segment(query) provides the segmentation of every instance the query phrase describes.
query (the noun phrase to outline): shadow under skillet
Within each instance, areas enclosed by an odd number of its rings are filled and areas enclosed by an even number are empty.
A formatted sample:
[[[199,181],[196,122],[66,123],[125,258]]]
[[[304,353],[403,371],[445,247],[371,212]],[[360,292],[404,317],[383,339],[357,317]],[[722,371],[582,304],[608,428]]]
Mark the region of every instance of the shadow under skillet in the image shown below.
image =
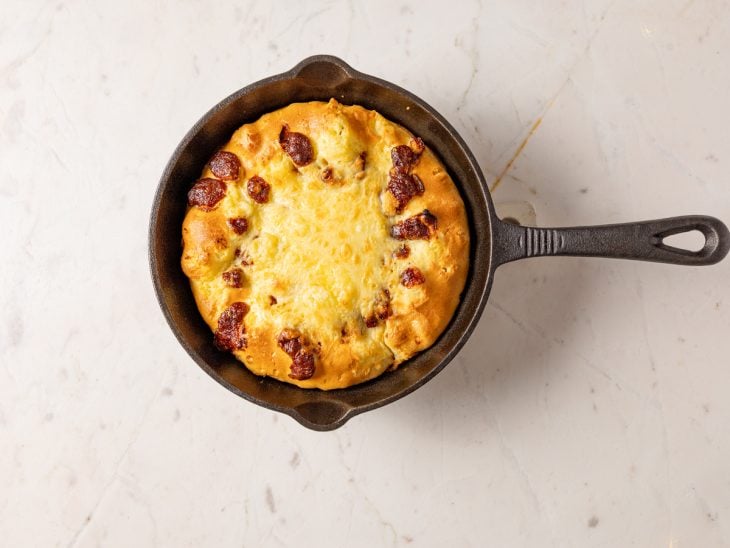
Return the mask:
[[[556,362],[555,355],[563,352],[562,346],[570,343],[576,328],[575,318],[590,298],[587,293],[589,286],[579,280],[592,274],[581,271],[586,259],[561,260],[541,259],[528,264],[508,265],[496,275],[491,299],[471,338],[450,366],[429,383],[406,399],[381,411],[391,413],[394,420],[413,422],[410,428],[416,428],[440,406],[450,407],[459,405],[465,408],[463,413],[445,413],[447,421],[466,421],[476,426],[485,422],[481,414],[491,414],[496,406],[504,411],[505,404],[516,412],[525,407],[525,400],[512,395],[523,394],[530,399],[534,387],[547,377],[560,376],[571,366],[569,362]],[[531,313],[540,308],[540,315]],[[504,301],[510,302],[513,306],[505,305]],[[560,311],[553,314],[550,310]]]

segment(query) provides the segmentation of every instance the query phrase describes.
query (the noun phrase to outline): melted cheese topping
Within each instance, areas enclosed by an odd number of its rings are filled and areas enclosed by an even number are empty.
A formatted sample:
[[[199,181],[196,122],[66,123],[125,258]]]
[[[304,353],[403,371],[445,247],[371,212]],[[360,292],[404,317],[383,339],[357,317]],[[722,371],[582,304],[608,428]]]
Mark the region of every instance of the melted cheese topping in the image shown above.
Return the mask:
[[[391,148],[411,141],[410,133],[376,113],[357,106],[343,106],[333,100],[328,103],[293,104],[238,129],[223,150],[234,153],[242,163],[238,180],[227,182],[226,196],[210,211],[190,207],[183,226],[183,268],[189,279],[201,313],[214,331],[220,314],[233,302],[244,301],[251,307],[244,320],[249,345],[235,354],[253,373],[269,376],[304,387],[333,388],[344,387],[373,378],[431,344],[447,324],[455,308],[466,276],[468,257],[468,231],[462,201],[440,162],[427,149],[413,171],[424,181],[425,193],[414,198],[400,215],[396,215],[393,197],[386,189],[391,166]],[[284,328],[295,328],[318,350],[313,377],[298,381],[289,377],[291,360],[277,345],[276,338]],[[390,236],[390,226],[427,208],[438,218],[438,228],[430,240],[398,241]],[[308,137],[316,154],[312,163],[298,168],[282,149],[277,137],[284,124]],[[246,182],[256,174],[271,185],[268,203],[258,204],[247,193]],[[392,316],[372,327],[365,326],[384,290],[390,292]],[[409,266],[421,269],[427,282],[409,289],[399,283],[400,273]],[[229,288],[222,279],[223,272],[236,267],[244,270],[243,287]],[[237,236],[226,221],[236,217],[247,217],[249,230]],[[411,248],[408,259],[396,259],[392,253],[405,243]],[[207,165],[201,177],[214,177]]]

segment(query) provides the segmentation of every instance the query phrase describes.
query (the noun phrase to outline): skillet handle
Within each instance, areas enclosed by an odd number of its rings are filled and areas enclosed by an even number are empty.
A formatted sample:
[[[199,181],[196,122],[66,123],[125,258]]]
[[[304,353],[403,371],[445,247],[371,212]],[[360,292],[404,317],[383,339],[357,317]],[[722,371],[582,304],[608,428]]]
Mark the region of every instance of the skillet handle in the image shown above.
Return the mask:
[[[524,227],[497,220],[494,229],[494,260],[497,266],[511,261],[538,256],[580,256],[618,258],[694,266],[715,264],[726,256],[730,248],[730,233],[726,225],[716,218],[707,216],[682,216],[657,220],[620,224],[563,228],[546,228]],[[700,231],[705,237],[705,243],[701,250],[694,251],[668,246],[662,242],[665,237],[695,230]]]

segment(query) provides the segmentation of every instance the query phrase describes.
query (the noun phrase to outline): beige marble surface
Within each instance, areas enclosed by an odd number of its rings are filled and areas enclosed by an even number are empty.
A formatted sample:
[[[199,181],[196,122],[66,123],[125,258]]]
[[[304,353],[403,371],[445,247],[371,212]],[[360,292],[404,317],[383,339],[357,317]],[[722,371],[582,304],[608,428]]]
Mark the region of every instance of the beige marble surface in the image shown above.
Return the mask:
[[[342,429],[328,434],[309,432],[289,418],[246,403],[218,386],[191,361],[172,336],[156,304],[147,269],[146,240],[149,209],[158,178],[177,141],[208,107],[248,82],[285,70],[311,53],[335,53],[359,69],[403,85],[435,106],[462,132],[492,184],[528,139],[494,193],[495,201],[531,203],[540,225],[616,222],[702,212],[730,221],[730,5],[724,0],[682,0],[331,2],[31,2],[4,0],[0,5],[0,215],[4,263],[0,269],[0,531],[3,546],[243,546],[710,547],[730,545],[730,261],[704,269],[593,259],[539,259],[507,265],[498,271],[488,307],[476,332],[460,355],[430,383],[399,402],[355,418]]]

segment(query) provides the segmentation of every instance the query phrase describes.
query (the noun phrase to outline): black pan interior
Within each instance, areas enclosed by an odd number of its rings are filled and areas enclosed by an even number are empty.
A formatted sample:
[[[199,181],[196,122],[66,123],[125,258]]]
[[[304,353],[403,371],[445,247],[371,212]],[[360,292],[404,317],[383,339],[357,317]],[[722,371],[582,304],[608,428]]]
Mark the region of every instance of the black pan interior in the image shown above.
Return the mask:
[[[491,229],[494,213],[482,172],[460,136],[437,112],[415,96],[389,83],[357,72],[340,60],[329,56],[317,56],[305,60],[289,72],[252,84],[223,100],[206,114],[187,134],[172,156],[161,179],[153,206],[150,230],[150,266],[160,305],[173,331],[186,350],[205,371],[229,390],[248,400],[271,409],[287,413],[304,425],[315,430],[330,430],[340,426],[355,414],[384,405],[407,394],[427,381],[451,360],[473,330],[486,302],[493,274]],[[294,102],[317,100],[327,101],[332,97],[345,104],[359,104],[403,125],[422,138],[440,157],[458,186],[467,209],[471,234],[470,270],[461,302],[448,328],[431,348],[410,360],[395,371],[358,386],[332,391],[304,390],[278,381],[253,375],[230,354],[218,351],[212,343],[213,337],[197,310],[188,281],[181,269],[181,227],[186,209],[186,193],[205,163],[238,127],[265,114]]]

